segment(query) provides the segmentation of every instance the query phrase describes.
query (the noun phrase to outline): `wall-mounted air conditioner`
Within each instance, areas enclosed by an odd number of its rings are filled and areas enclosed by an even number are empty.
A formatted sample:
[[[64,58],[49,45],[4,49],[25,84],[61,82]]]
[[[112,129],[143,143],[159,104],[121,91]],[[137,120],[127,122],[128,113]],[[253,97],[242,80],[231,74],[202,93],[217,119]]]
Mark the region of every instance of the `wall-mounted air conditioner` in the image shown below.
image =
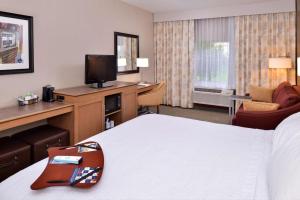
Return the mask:
[[[230,107],[230,95],[231,97],[234,93],[234,90],[223,90],[211,89],[199,88],[195,88],[193,92],[193,103],[218,106],[226,107]]]

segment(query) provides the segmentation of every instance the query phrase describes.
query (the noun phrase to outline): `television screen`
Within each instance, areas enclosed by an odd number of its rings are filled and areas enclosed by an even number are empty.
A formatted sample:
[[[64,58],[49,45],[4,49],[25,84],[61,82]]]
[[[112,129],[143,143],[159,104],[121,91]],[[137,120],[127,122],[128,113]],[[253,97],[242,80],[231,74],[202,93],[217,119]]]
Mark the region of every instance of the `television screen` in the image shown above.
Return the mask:
[[[101,84],[108,81],[112,81],[116,80],[117,76],[117,70],[116,57],[113,55],[86,55],[85,60],[85,83],[88,84],[92,84],[96,83]]]

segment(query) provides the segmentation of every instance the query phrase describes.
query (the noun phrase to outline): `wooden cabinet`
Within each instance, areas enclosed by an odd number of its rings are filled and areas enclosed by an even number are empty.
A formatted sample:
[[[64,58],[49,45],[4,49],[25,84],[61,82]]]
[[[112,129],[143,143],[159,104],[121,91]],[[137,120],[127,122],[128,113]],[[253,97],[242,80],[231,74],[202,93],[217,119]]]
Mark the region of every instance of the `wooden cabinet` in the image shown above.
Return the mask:
[[[125,93],[122,94],[122,116],[123,122],[125,122],[134,118],[137,116],[137,93],[135,89],[134,91],[132,91]]]
[[[78,110],[77,114],[78,118],[78,136],[77,141],[81,141],[103,131],[104,130],[102,121],[103,109],[103,102],[101,101],[97,102],[78,106]]]
[[[55,91],[55,96],[58,96],[66,102],[74,104],[74,116],[75,120],[74,141],[76,143],[88,138],[101,132],[105,130],[105,97],[111,95],[117,94],[121,94],[121,110],[117,113],[111,116],[116,121],[116,125],[127,121],[136,117],[137,115],[137,85],[133,83],[116,82],[114,86],[107,88],[101,88],[97,89],[86,86],[77,87],[58,90]]]

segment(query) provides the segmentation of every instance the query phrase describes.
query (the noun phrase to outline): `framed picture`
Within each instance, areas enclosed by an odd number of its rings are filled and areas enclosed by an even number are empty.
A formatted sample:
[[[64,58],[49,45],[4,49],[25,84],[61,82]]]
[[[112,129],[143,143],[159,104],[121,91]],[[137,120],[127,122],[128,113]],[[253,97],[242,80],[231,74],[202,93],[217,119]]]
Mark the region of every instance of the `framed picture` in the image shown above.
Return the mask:
[[[22,15],[9,13],[0,11],[0,75],[7,74],[30,73],[34,73],[33,38],[33,17],[29,16]]]

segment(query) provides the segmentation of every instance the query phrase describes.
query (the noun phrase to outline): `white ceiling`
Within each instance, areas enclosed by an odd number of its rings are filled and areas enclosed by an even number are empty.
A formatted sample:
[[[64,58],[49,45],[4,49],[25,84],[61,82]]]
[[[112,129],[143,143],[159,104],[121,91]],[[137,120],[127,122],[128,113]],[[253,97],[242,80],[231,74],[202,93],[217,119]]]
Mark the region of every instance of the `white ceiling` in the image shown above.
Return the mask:
[[[196,9],[201,9],[217,7],[247,4],[264,2],[277,1],[275,0],[122,0],[122,1],[127,3],[144,9],[149,11],[153,13],[160,13],[174,11],[180,11]]]

